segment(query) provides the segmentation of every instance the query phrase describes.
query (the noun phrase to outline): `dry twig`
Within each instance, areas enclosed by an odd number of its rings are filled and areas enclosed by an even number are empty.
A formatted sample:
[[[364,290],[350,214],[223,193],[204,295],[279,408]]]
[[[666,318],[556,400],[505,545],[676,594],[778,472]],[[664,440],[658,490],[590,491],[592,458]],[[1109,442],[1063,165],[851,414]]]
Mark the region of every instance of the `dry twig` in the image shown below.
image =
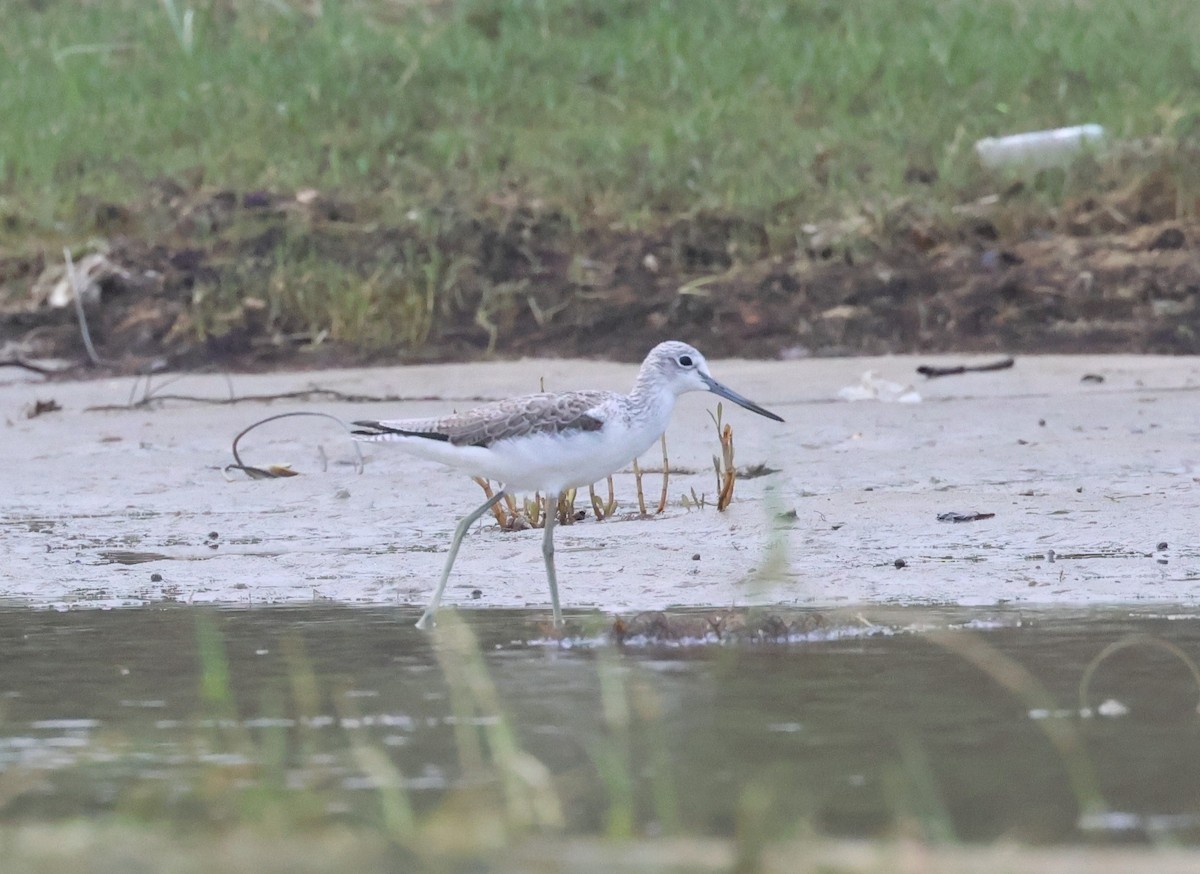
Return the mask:
[[[733,434],[731,425],[722,423],[722,405],[718,402],[716,415],[712,417],[717,429],[721,450],[720,457],[713,455],[713,462],[717,480],[717,505],[718,511],[724,511],[732,501],[736,472],[734,464],[734,457]]]
[[[647,515],[642,479],[643,475],[639,464],[636,458],[632,462],[635,477],[636,491],[639,513],[643,516]]]
[[[508,529],[512,528],[512,514],[506,517],[505,510],[501,508],[499,503],[492,505],[491,511],[501,528]],[[494,492],[489,481],[485,478],[476,476],[472,478],[474,482],[480,486],[489,500],[494,496]],[[506,492],[505,498],[509,497]]]
[[[659,504],[655,514],[660,514],[664,512],[667,504],[668,496],[668,487],[670,470],[665,432],[661,437],[661,444],[663,460],[663,478]]]
[[[607,518],[611,517],[615,512],[618,505],[614,495],[614,484],[612,476],[610,474],[607,478],[607,485],[608,497],[606,502],[601,502],[599,497],[596,493],[594,484],[589,486],[589,495],[592,507],[598,521],[602,521]]]
[[[978,365],[939,366],[933,365],[924,365],[917,367],[917,372],[928,378],[933,378],[963,374],[971,372],[986,372],[1002,370],[1013,367],[1015,362],[1011,356],[994,362]]]
[[[404,396],[394,395],[382,396],[353,394],[314,386],[306,389],[273,394],[241,395],[219,398],[177,394],[162,394],[152,393],[147,385],[146,393],[137,401],[132,401],[132,396],[140,383],[140,376],[131,391],[131,400],[126,404],[110,404],[85,407],[88,412],[138,409],[159,402],[170,400],[215,405],[229,405],[254,402],[270,402],[284,400],[308,400],[319,398],[348,403],[399,403],[415,401],[438,401],[485,402],[487,398],[480,397],[448,398],[434,395],[420,396]],[[183,375],[179,375],[161,385],[170,384]]]
[[[47,376],[51,376],[63,374],[72,371],[77,367],[73,364],[58,368],[52,368],[26,361],[20,358],[7,359],[0,360],[0,367],[14,367],[24,369],[31,372]]]
[[[352,428],[345,422],[334,415],[318,412],[300,411],[278,414],[262,419],[245,428],[235,436],[232,445],[232,453],[236,463],[225,466],[224,471],[240,470],[253,479],[275,478],[295,476],[296,472],[285,466],[273,465],[266,469],[246,465],[242,460],[238,450],[239,441],[252,430],[266,423],[285,418],[301,416],[312,416],[326,418],[336,422],[350,435]],[[353,441],[356,455],[356,471],[362,474],[364,463],[360,446],[358,441]]]

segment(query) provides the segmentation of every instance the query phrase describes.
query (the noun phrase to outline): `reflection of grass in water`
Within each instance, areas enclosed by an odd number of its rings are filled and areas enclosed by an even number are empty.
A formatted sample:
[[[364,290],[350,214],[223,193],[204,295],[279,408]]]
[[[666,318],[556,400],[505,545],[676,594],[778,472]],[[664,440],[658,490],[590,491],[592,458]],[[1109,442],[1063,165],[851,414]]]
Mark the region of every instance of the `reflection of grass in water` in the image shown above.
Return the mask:
[[[884,789],[894,813],[899,833],[911,833],[929,843],[942,844],[953,843],[956,839],[952,821],[941,794],[928,753],[915,733],[903,731],[897,739],[899,763],[883,772]]]
[[[1074,722],[1054,715],[1060,710],[1057,703],[1045,686],[1017,661],[1001,652],[977,634],[961,630],[932,632],[927,636],[932,642],[956,654],[985,673],[1020,699],[1031,709],[1041,709],[1051,714],[1050,718],[1038,720],[1037,724],[1056,750],[1066,771],[1069,784],[1082,815],[1103,811],[1105,806],[1094,769],[1087,755],[1081,735]]]
[[[520,748],[514,731],[500,705],[499,695],[487,671],[474,634],[454,611],[446,611],[433,633],[434,649],[450,694],[456,741],[468,788],[452,791],[449,800],[434,814],[421,837],[422,845],[449,851],[474,850],[505,843],[516,834],[531,828],[553,830],[563,826],[563,813],[549,771],[538,759]],[[477,787],[499,782],[502,792],[497,799]],[[475,827],[480,823],[490,823],[490,830]]]
[[[1102,794],[1096,770],[1085,748],[1084,730],[1088,720],[1104,710],[1093,709],[1090,702],[1091,682],[1102,665],[1113,655],[1134,648],[1160,650],[1180,661],[1188,670],[1196,687],[1200,692],[1200,667],[1190,655],[1176,644],[1150,634],[1138,633],[1128,635],[1104,647],[1085,667],[1079,682],[1078,709],[1072,712],[1062,708],[1041,682],[1018,661],[1001,652],[979,634],[963,630],[929,632],[928,639],[978,668],[1021,700],[1031,712],[1038,711],[1043,716],[1035,721],[1055,749],[1063,766],[1078,809],[1078,827],[1086,831],[1092,823],[1103,823],[1108,807]],[[907,772],[919,794],[911,803],[911,809],[919,815],[925,839],[936,840],[953,839],[949,817],[938,797],[932,770],[921,749],[911,740],[902,745]],[[1170,834],[1151,835],[1162,845],[1171,846]],[[1119,864],[1111,870],[1123,870]],[[1185,864],[1196,864],[1190,858]]]
[[[388,757],[359,730],[349,729],[354,759],[361,770],[375,778],[383,814],[382,832],[397,843],[437,854],[471,854],[507,846],[528,830],[558,830],[564,821],[555,782],[543,764],[520,748],[473,635],[458,615],[451,613],[434,637],[435,650],[447,684],[453,715],[452,722],[465,785],[450,792],[445,803],[421,823],[415,822],[400,776]],[[640,837],[679,834],[682,828],[668,735],[661,703],[650,676],[617,661],[606,649],[597,661],[604,734],[590,749],[596,774],[606,789],[605,833],[609,839],[628,841]],[[1058,752],[1082,818],[1105,810],[1105,804],[1077,722],[1064,716],[1052,695],[1027,669],[977,634],[962,630],[928,633],[928,639],[974,665],[1018,697],[1030,709],[1052,714],[1036,724]],[[931,844],[953,844],[956,835],[929,758],[918,736],[897,737],[898,762],[882,776],[898,832]],[[767,847],[798,825],[772,821],[772,798],[780,789],[748,773],[742,781],[735,810],[735,870],[754,870]],[[202,688],[216,714],[235,713],[217,636],[201,630]],[[1087,688],[1094,671],[1112,654],[1134,646],[1157,647],[1184,661],[1200,685],[1200,669],[1177,646],[1146,635],[1133,635],[1104,648],[1086,668],[1080,684],[1081,713],[1087,712]],[[294,697],[317,713],[316,679],[298,649],[288,655]],[[257,755],[264,763],[283,761],[278,745],[272,755]],[[353,726],[353,716],[342,710],[343,722]]]
[[[331,739],[313,729],[322,722],[322,694],[299,637],[286,636],[281,644],[287,665],[290,695],[277,685],[268,685],[261,694],[257,716],[244,719],[233,691],[233,674],[223,636],[213,615],[201,612],[195,618],[200,698],[204,709],[199,719],[200,729],[192,740],[192,763],[181,768],[181,779],[160,784],[140,780],[119,799],[118,810],[149,825],[171,824],[191,829],[205,826],[223,828],[257,826],[275,834],[297,831],[329,819],[328,811],[342,800],[336,788],[350,768],[347,758],[375,784],[378,807],[377,827],[387,838],[410,838],[404,815],[410,808],[397,772],[359,749],[363,744],[351,718],[341,718],[342,735]]]
[[[197,652],[200,670],[200,690],[201,698],[214,722],[214,728],[232,728],[238,725],[237,707],[232,690],[230,668],[222,637],[213,619],[205,613],[199,613],[196,620]],[[245,744],[245,738],[239,738],[240,743]]]
[[[316,832],[338,846],[347,827],[369,845],[421,858],[472,857],[506,846],[529,830],[555,831],[563,823],[559,799],[545,765],[520,748],[470,630],[452,612],[441,622],[433,640],[454,712],[445,722],[453,726],[463,773],[461,785],[448,791],[442,804],[418,818],[399,768],[371,735],[346,688],[323,689],[298,635],[285,635],[280,644],[287,670],[284,684],[269,685],[261,692],[256,716],[247,716],[234,695],[234,672],[216,616],[200,612],[195,620],[198,687],[202,710],[191,738],[183,740],[187,761],[171,765],[171,780],[140,779],[121,791],[115,802],[116,816],[102,817],[91,837],[102,843],[113,827],[145,829],[148,835],[166,829],[222,843],[233,833],[241,840],[269,844],[282,836]],[[39,775],[28,768],[0,772],[0,806],[39,786]],[[109,734],[100,759],[134,757],[122,766],[140,769],[136,743]],[[367,779],[372,790],[349,800],[343,782],[352,775]],[[317,857],[324,855],[323,838],[313,842]],[[337,719],[328,715],[331,701]],[[93,766],[81,763],[80,774]],[[6,834],[0,829],[0,850]]]
[[[664,835],[677,834],[680,829],[678,801],[669,746],[661,702],[649,678],[617,661],[614,656],[603,653],[597,664],[605,734],[592,745],[591,757],[607,793],[606,834],[609,838],[626,840],[652,830]],[[639,774],[646,774],[649,799],[639,804]],[[652,816],[642,819],[642,828],[638,827],[638,811],[648,807]],[[643,738],[645,750],[640,758],[634,742],[635,736]]]
[[[527,842],[529,834],[553,835],[564,823],[558,787],[545,766],[521,747],[473,633],[456,613],[448,610],[431,641],[446,683],[463,779],[431,813],[414,814],[397,765],[372,739],[346,694],[331,694],[346,744],[338,748],[372,784],[376,811],[336,823],[327,810],[333,793],[318,780],[289,789],[294,770],[335,772],[315,762],[329,755],[330,736],[311,727],[327,712],[326,695],[298,636],[285,636],[281,645],[287,668],[285,687],[268,687],[259,700],[259,719],[240,719],[225,642],[211,613],[197,619],[200,691],[207,717],[196,747],[228,754],[222,762],[197,765],[196,789],[186,798],[143,792],[121,807],[125,815],[91,824],[73,823],[0,829],[0,858],[25,863],[3,867],[4,874],[82,870],[74,860],[89,857],[88,871],[109,874],[140,863],[157,870],[231,874],[247,872],[351,870],[365,874],[396,870],[453,869],[469,864],[476,870],[610,871],[635,855],[644,861],[619,870],[760,871],[893,871],[906,856],[905,843],[871,842],[858,850],[810,836],[783,844],[780,839],[805,829],[804,823],[781,823],[772,815],[781,788],[766,774],[741,774],[737,780],[732,841],[683,836],[667,720],[652,674],[605,648],[596,659],[605,734],[588,752],[607,791],[605,841],[556,837]],[[979,849],[964,857],[932,847],[955,840],[931,763],[918,737],[898,737],[899,763],[884,779],[898,833],[916,841],[925,863],[955,871],[955,859],[987,872],[1017,869],[1014,855],[991,858]],[[933,641],[980,668],[1031,707],[1057,711],[1053,698],[1028,671],[973,632],[933,633]],[[1097,809],[1101,799],[1075,727],[1065,718],[1038,722],[1061,755],[1082,810]],[[1076,870],[1052,854],[1032,860],[1026,870]],[[1090,666],[1080,689],[1108,653],[1147,641],[1141,636],[1107,647]],[[1154,870],[1139,856],[1124,860],[1126,870]],[[162,828],[187,826],[182,837]],[[8,776],[0,773],[0,804]]]
[[[450,696],[454,731],[465,787],[452,789],[439,807],[418,821],[399,770],[385,751],[373,742],[345,690],[332,696],[353,766],[373,784],[379,815],[370,828],[392,843],[418,854],[471,854],[505,845],[526,829],[555,829],[562,825],[562,812],[546,766],[520,748],[484,664],[474,635],[453,612],[441,621],[432,641]],[[267,822],[289,831],[319,822],[331,799],[326,792],[311,788],[298,791],[287,788],[289,762],[306,771],[329,756],[313,727],[322,717],[323,692],[298,636],[285,637],[283,644],[295,721],[294,733],[285,728],[281,693],[276,688],[263,695],[263,727],[253,733],[245,728],[231,690],[230,671],[221,636],[210,618],[202,615],[197,624],[201,690],[221,749],[238,753],[232,775],[223,766],[209,766],[201,778],[201,803],[210,808],[237,811],[242,822]]]

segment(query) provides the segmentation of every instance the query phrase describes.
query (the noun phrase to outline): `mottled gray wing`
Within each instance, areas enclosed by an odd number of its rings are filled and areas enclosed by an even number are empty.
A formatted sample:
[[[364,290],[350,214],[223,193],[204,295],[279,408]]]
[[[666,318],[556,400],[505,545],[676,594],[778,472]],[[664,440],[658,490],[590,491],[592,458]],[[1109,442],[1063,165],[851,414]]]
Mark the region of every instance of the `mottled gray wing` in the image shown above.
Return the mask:
[[[373,421],[361,421],[354,424],[371,430],[354,432],[361,435],[385,438],[390,433],[444,440],[459,446],[489,446],[498,441],[538,433],[561,433],[573,431],[597,431],[604,425],[603,415],[596,409],[611,397],[611,393],[599,391],[581,391],[558,394],[538,394],[503,400],[437,419]]]

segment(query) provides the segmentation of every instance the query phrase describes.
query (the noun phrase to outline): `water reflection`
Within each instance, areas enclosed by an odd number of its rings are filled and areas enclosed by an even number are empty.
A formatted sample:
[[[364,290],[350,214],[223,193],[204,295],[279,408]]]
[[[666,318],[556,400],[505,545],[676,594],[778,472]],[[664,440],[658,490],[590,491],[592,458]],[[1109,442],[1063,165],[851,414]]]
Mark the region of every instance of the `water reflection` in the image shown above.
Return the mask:
[[[1079,684],[1089,663],[1105,647],[1133,633],[1148,634],[1200,657],[1200,624],[1192,614],[1161,615],[1144,612],[889,611],[838,618],[786,644],[657,644],[644,637],[609,643],[602,619],[566,646],[544,639],[533,617],[519,612],[480,611],[463,614],[478,641],[483,677],[454,676],[471,657],[437,652],[406,611],[333,607],[247,609],[212,612],[176,608],[78,612],[0,611],[0,816],[11,820],[134,811],[172,818],[220,816],[226,799],[296,798],[309,818],[378,819],[381,793],[392,792],[421,816],[458,793],[507,791],[503,778],[479,768],[511,728],[516,747],[546,767],[568,831],[583,833],[685,831],[728,836],[750,804],[771,835],[811,828],[836,835],[874,835],[910,828],[932,837],[1073,841],[1086,832],[1138,838],[1165,833],[1185,842],[1200,839],[1200,727],[1195,680],[1178,657],[1162,647],[1135,646],[1113,653],[1090,679],[1089,713],[1080,716]],[[953,627],[1020,664],[1055,704],[1031,700],[930,637],[927,630]],[[1043,730],[1045,720],[1069,722],[1108,808],[1082,820],[1068,765]],[[501,713],[461,692],[479,681],[492,683]],[[198,646],[198,616],[208,623],[216,643]],[[207,661],[212,644],[222,650],[227,677]]]

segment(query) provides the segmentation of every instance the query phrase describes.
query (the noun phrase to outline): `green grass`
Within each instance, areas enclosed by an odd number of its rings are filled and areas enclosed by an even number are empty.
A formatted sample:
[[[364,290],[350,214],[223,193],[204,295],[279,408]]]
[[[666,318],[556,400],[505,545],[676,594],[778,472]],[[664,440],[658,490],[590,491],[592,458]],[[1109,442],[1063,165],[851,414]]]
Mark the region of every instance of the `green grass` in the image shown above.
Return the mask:
[[[213,186],[289,190],[309,186],[370,198],[398,212],[448,196],[484,199],[510,192],[545,200],[579,220],[645,222],[662,213],[702,210],[742,213],[767,221],[856,210],[861,201],[906,193],[910,166],[938,172],[934,194],[951,197],[977,174],[969,145],[981,136],[1095,120],[1120,137],[1194,138],[1200,111],[1200,5],[1187,0],[1140,3],[1129,0],[880,0],[850,4],[828,0],[472,0],[450,3],[326,2],[316,18],[299,2],[186,1],[166,5],[145,1],[12,0],[0,35],[0,212],[46,229],[73,218],[79,196],[130,200],[149,179],[186,176]],[[195,15],[192,40],[185,44],[176,26],[189,7]]]
[[[70,244],[79,256],[117,236],[153,246],[202,249],[209,268],[193,283],[167,289],[185,308],[166,336],[195,350],[239,348],[240,340],[318,346],[327,339],[367,352],[418,358],[459,342],[504,351],[528,320],[586,327],[587,259],[620,261],[632,235],[668,234],[688,250],[688,234],[670,230],[691,219],[703,254],[664,266],[681,285],[738,265],[778,258],[806,261],[816,235],[862,264],[910,244],[912,228],[951,240],[968,221],[952,207],[1004,191],[988,220],[1005,240],[1066,225],[1059,208],[1132,191],[1112,208],[1141,222],[1139,179],[1156,204],[1145,221],[1200,215],[1200,4],[1187,0],[862,0],[325,0],[10,0],[0,34],[0,254],[38,265]],[[1018,188],[980,169],[971,145],[980,137],[1088,122],[1102,123],[1127,150],[1086,167],[1045,172]],[[216,193],[271,192],[279,209],[228,210],[226,225],[203,214]],[[34,274],[0,283],[0,299],[26,301]],[[341,215],[299,208],[292,195],[307,188]],[[581,267],[565,272],[540,260],[549,252]]]
[[[435,235],[423,240],[372,241],[375,245],[362,246],[334,235],[333,242],[344,244],[347,250],[323,251],[307,228],[289,226],[287,235],[262,259],[233,260],[219,282],[193,287],[188,328],[197,340],[224,335],[233,326],[259,322],[273,333],[306,337],[316,344],[324,340],[351,341],[371,350],[398,344],[407,349],[424,346],[439,317],[455,303],[458,277],[468,259],[442,250]]]

